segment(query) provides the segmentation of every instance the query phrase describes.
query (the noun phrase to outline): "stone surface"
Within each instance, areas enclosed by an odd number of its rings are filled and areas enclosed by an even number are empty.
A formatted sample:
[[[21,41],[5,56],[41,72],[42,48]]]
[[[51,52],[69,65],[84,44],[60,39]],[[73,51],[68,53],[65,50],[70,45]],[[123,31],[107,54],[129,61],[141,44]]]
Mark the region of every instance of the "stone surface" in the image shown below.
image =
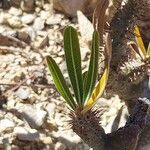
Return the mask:
[[[14,133],[19,140],[28,141],[38,141],[39,139],[39,134],[37,130],[33,129],[26,128],[22,127],[15,127],[14,129]]]
[[[44,110],[37,108],[35,108],[31,105],[28,105],[24,106],[24,108],[21,108],[21,109],[23,116],[28,123],[31,127],[36,129],[40,128],[43,124],[45,120],[46,114],[47,114]]]
[[[61,21],[61,15],[54,15],[52,16],[48,18],[47,17],[46,24],[51,25],[59,24]]]
[[[33,29],[36,31],[42,30],[44,27],[44,20],[43,20],[39,17],[37,18],[36,18],[33,25]]]
[[[55,108],[56,110],[56,105],[53,103],[49,103],[48,105],[47,103],[46,109],[49,115],[50,116],[54,116],[54,115],[56,111]]]
[[[31,40],[31,39],[30,35],[26,32],[22,31],[24,32],[17,32],[17,38],[22,41],[28,44],[30,44]]]
[[[94,28],[90,20],[88,20],[88,19],[81,11],[77,11],[77,15],[79,27],[80,32],[82,37],[88,42],[92,40],[92,35],[94,31]]]
[[[81,10],[82,11],[87,15],[92,15],[92,13],[95,7],[98,0],[75,0],[77,1],[71,0],[53,0],[53,4],[54,8],[72,17],[77,15],[77,10]]]
[[[21,28],[22,27],[22,23],[19,17],[15,16],[10,17],[12,18],[8,18],[8,20],[7,20],[9,25],[14,28]]]
[[[31,24],[34,20],[35,19],[35,15],[31,14],[27,14],[21,17],[21,21],[25,24]]]
[[[16,93],[16,97],[17,95],[20,99],[25,100],[29,97],[30,94],[29,89],[24,88],[20,88],[16,91],[15,95]]]
[[[16,7],[20,7],[21,0],[10,0],[11,5]]]
[[[55,146],[55,150],[66,150],[66,147],[63,143],[57,142]]]
[[[14,8],[16,7],[11,7],[9,10],[9,14],[16,16],[18,16],[22,15],[22,10],[20,9]]]
[[[10,128],[11,128],[15,127],[15,123],[12,121],[8,119],[4,119],[0,120],[0,132],[1,132]]]
[[[32,12],[35,8],[35,0],[25,0],[21,1],[21,7],[24,11],[28,12]]]

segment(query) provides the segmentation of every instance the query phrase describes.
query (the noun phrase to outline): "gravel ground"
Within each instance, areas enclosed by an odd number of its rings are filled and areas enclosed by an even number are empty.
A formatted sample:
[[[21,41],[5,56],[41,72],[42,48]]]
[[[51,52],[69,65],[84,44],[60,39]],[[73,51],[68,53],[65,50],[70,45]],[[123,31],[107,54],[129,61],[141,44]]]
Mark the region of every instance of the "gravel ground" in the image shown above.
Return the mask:
[[[64,60],[63,41],[63,32],[66,25],[71,25],[78,29],[80,28],[76,18],[69,19],[62,14],[54,11],[51,4],[38,1],[35,6],[35,11],[31,12],[28,12],[30,8],[24,4],[21,8],[11,7],[7,10],[0,9],[0,149],[13,150],[59,150],[91,150],[70,128],[67,121],[70,119],[67,116],[68,110],[62,99],[56,91],[46,65],[45,58],[46,55],[51,55],[56,61],[68,81]],[[120,126],[124,125],[127,113],[123,101],[122,103],[116,95],[109,100],[104,99],[102,98],[98,104],[98,107],[104,107],[104,114],[101,121],[103,126],[107,132],[111,132],[111,130],[115,130]],[[82,58],[83,64],[83,70],[85,70],[87,66],[90,51],[87,43],[84,38],[80,36]],[[119,118],[124,113],[123,117]]]

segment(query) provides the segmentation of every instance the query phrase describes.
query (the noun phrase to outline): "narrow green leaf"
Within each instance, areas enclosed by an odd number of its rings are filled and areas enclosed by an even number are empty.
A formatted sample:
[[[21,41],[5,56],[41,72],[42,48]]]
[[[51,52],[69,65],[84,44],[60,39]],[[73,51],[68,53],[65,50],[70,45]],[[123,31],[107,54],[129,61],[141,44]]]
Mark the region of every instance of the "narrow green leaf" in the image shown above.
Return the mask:
[[[51,74],[56,87],[58,91],[66,101],[72,109],[75,109],[76,104],[75,103],[73,98],[71,94],[64,78],[61,72],[61,71],[56,63],[53,59],[52,57],[48,56],[46,58],[48,66],[49,69]]]
[[[73,88],[77,103],[81,106],[82,105],[83,93],[83,83],[82,79],[81,62],[81,57],[79,43],[78,36],[76,30],[72,27],[70,26],[66,28],[64,34],[64,46],[66,61],[69,77]]]
[[[149,43],[147,51],[147,54],[150,58],[150,43]]]
[[[86,81],[87,77],[87,73],[89,72],[85,71],[82,75],[83,79],[83,91],[85,88]]]
[[[84,97],[84,101],[85,101],[90,98],[91,95],[95,86],[98,73],[98,65],[99,49],[99,38],[98,33],[96,30],[93,34],[92,42],[92,46],[91,55],[89,67],[87,75],[86,85],[85,86]]]

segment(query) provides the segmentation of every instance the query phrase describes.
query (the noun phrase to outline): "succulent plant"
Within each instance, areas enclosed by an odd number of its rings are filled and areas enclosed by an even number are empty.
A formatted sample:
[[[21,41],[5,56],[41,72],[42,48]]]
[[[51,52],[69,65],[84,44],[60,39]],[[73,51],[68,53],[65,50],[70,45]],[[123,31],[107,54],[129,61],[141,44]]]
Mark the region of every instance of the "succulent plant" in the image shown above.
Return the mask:
[[[58,91],[64,99],[71,109],[71,118],[72,120],[70,122],[72,126],[72,128],[82,139],[88,143],[90,143],[89,136],[95,138],[95,134],[100,134],[98,135],[104,134],[104,130],[99,125],[99,115],[98,111],[95,111],[92,109],[94,105],[97,100],[102,94],[106,85],[108,77],[109,71],[109,64],[108,62],[106,66],[102,76],[100,80],[99,81],[97,80],[98,74],[98,68],[99,48],[100,44],[99,43],[99,35],[97,31],[94,31],[92,41],[91,51],[91,55],[89,65],[87,72],[82,73],[81,60],[79,41],[78,37],[77,32],[73,27],[69,26],[65,28],[64,37],[64,46],[65,56],[68,73],[72,87],[73,91],[73,95],[68,87],[62,73],[58,66],[55,62],[51,56],[47,56],[47,61],[48,67],[53,78],[53,80]],[[94,146],[91,142],[90,146],[94,147]],[[104,144],[99,144],[99,146],[103,145]],[[92,131],[95,130],[95,132]],[[100,132],[101,134],[98,133]],[[99,140],[99,135],[98,138]]]
[[[149,117],[149,113],[150,103],[148,98],[138,98],[137,93],[135,97],[134,97],[131,91],[132,83],[127,83],[129,76],[127,76],[122,82],[118,82],[120,74],[116,71],[121,59],[123,55],[118,53],[125,53],[127,49],[127,41],[125,40],[126,30],[130,26],[130,22],[132,22],[131,26],[135,27],[136,40],[136,44],[132,47],[141,57],[143,61],[144,65],[137,68],[137,72],[139,75],[139,70],[142,74],[144,68],[144,75],[149,68],[150,60],[150,47],[149,45],[147,52],[145,48],[137,27],[132,16],[135,16],[138,7],[130,11],[134,15],[127,15],[127,19],[125,14],[124,16],[123,14],[119,20],[118,15],[122,14],[122,10],[118,11],[113,19],[110,25],[112,31],[112,35],[113,43],[111,47],[111,38],[107,35],[104,43],[103,39],[105,16],[105,12],[108,5],[108,0],[101,0],[96,8],[94,15],[94,24],[95,30],[93,34],[90,60],[89,67],[87,72],[82,73],[81,58],[79,42],[77,32],[74,28],[70,26],[65,29],[64,36],[64,46],[65,56],[67,67],[68,73],[73,91],[70,90],[60,69],[51,56],[47,56],[47,63],[55,85],[58,91],[64,99],[68,105],[71,110],[70,113],[71,120],[70,123],[73,130],[75,132],[91,147],[95,150],[132,150],[139,149],[143,143],[149,144]],[[110,73],[110,81],[113,80],[113,82],[108,82],[110,86],[114,86],[113,90],[121,93],[124,97],[131,93],[132,99],[133,97],[136,103],[134,103],[135,106],[130,115],[125,126],[111,133],[106,134],[104,130],[100,124],[100,114],[99,110],[95,110],[92,108],[102,94],[106,86],[108,79],[109,71]],[[100,47],[103,47],[105,55],[105,67],[101,77],[98,81],[98,69],[99,51]],[[131,6],[138,6],[135,0],[131,0],[124,6],[125,10],[130,10]],[[136,72],[136,68],[128,75],[133,76]],[[111,54],[111,50],[113,46],[113,52],[111,64],[110,65]],[[123,19],[126,19],[126,23],[122,25],[124,30],[121,29]],[[146,3],[148,0],[142,0]],[[128,13],[128,11],[124,11],[124,13]],[[118,31],[118,25],[120,26]],[[144,78],[142,76],[142,81]],[[143,8],[143,4],[141,7]]]

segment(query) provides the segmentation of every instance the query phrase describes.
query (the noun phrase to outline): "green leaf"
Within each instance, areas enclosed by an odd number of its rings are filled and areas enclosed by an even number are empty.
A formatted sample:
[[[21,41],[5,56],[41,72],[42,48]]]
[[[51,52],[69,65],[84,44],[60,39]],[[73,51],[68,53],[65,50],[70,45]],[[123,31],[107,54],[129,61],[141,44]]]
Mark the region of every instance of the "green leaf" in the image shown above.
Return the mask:
[[[85,89],[86,80],[87,78],[87,73],[89,72],[85,71],[82,75],[83,79],[83,89]]]
[[[66,28],[64,34],[64,46],[66,61],[69,77],[73,88],[77,103],[81,106],[82,106],[83,92],[83,83],[82,79],[81,62],[81,57],[79,43],[78,36],[76,30],[72,27],[70,26]]]
[[[150,58],[150,43],[149,43],[147,51],[147,54]]]
[[[70,106],[73,109],[75,109],[76,105],[73,98],[71,94],[64,78],[61,72],[61,71],[56,63],[53,59],[52,57],[48,56],[46,58],[48,66],[49,69],[51,74],[56,87],[58,91]]]
[[[85,84],[84,99],[85,101],[90,98],[91,95],[95,86],[98,73],[98,65],[99,49],[99,38],[98,33],[96,30],[93,34],[92,42],[92,46],[91,55],[89,67],[87,75],[86,86]]]

